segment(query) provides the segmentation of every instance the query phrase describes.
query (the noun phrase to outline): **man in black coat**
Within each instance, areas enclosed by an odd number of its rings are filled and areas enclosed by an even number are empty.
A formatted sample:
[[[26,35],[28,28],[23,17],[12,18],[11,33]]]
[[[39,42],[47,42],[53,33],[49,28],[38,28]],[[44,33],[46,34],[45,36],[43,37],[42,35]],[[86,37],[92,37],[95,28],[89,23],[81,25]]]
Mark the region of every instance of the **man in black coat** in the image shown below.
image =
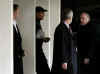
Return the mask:
[[[95,24],[93,24],[93,27],[92,38],[93,36],[91,48],[92,49],[91,53],[92,57],[91,55],[90,65],[90,69],[91,73],[90,71],[91,74],[96,74],[97,70],[96,67],[97,69],[96,64],[96,60],[98,60],[97,57],[98,56],[100,55],[96,52],[99,52],[100,46],[100,23],[95,22]]]
[[[58,27],[56,28],[54,36],[54,45],[53,58],[52,71],[51,69],[52,73],[68,74],[75,74],[75,72],[73,71],[76,71],[72,69],[76,68],[74,67],[75,65],[73,67],[73,61],[75,60],[72,59],[74,54],[74,52],[76,52],[73,47],[72,32],[72,31],[69,24],[71,24],[73,16],[73,11],[70,9],[65,9],[62,17],[62,21]]]
[[[93,25],[94,24],[90,22],[90,16],[87,12],[83,12],[82,14],[81,12],[80,19],[80,25],[77,35],[78,49],[79,60],[79,64],[80,74],[92,74],[93,72],[92,68],[93,70],[93,58],[94,60],[93,54],[95,50],[95,35],[96,37],[95,32]]]
[[[13,52],[14,58],[13,56],[14,60],[14,74],[23,74],[23,62],[24,50],[22,48],[22,40],[18,26],[17,22],[16,24],[16,19],[18,15],[19,11],[19,6],[16,4],[14,4],[13,9],[13,43],[14,49],[13,47]]]
[[[47,42],[51,39],[49,37],[45,37],[44,33],[42,29],[40,21],[43,20],[44,16],[44,12],[48,11],[47,10],[39,6],[37,6],[36,9],[36,70],[37,74],[47,73],[48,74],[50,73],[50,70],[48,65],[47,60],[44,54],[42,47],[43,42]]]

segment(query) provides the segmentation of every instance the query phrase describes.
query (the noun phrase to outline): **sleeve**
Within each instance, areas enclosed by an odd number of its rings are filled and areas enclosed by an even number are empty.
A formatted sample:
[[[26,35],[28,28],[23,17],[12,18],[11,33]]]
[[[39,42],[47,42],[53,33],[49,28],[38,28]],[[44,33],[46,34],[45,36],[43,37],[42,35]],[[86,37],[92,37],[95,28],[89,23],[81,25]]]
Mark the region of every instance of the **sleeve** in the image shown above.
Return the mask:
[[[41,29],[37,31],[36,37],[37,39],[41,39],[45,37],[45,34],[44,33]]]
[[[88,57],[92,59],[93,57],[93,55],[95,51],[95,46],[96,48],[95,44],[95,40],[93,39],[91,39],[90,46],[88,53]]]
[[[89,58],[93,58],[93,55],[95,51],[95,46],[96,48],[95,43],[95,35],[93,31],[95,30],[91,29],[89,30],[91,30],[90,33],[90,42],[89,47],[88,56]]]

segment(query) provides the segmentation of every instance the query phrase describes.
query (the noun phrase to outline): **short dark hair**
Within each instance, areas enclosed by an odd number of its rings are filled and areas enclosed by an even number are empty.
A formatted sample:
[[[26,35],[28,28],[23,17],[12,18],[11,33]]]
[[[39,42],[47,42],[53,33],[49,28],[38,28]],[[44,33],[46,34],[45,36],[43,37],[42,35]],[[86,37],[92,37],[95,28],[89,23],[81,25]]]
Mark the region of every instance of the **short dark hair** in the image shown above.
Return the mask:
[[[64,12],[62,14],[62,18],[61,18],[63,22],[65,19],[71,18],[70,17],[69,13],[72,12],[73,13],[72,9],[68,8],[64,9]]]
[[[14,12],[18,9],[19,5],[18,4],[14,4],[13,7],[13,12]]]

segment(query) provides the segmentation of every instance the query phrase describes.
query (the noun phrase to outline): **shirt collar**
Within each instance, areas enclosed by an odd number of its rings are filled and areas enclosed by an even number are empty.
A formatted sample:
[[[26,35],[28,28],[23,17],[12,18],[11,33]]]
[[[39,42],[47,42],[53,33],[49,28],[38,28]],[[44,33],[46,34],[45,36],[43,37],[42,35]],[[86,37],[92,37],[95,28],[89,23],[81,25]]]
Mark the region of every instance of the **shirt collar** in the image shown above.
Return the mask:
[[[64,23],[67,27],[69,30],[69,23],[68,25],[65,21]]]
[[[16,24],[16,20],[13,20],[13,24],[16,28],[17,22]]]

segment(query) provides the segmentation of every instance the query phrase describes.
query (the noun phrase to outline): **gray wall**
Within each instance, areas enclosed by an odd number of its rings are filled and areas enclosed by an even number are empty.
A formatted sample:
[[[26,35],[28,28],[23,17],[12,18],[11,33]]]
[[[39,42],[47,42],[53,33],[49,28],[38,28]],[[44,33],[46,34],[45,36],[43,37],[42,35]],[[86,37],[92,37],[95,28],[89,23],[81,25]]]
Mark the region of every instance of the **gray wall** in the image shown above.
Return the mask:
[[[48,35],[51,39],[49,43],[43,45],[44,51],[50,67],[50,69],[52,64],[53,48],[53,40],[54,32],[56,27],[60,21],[60,0],[14,0],[14,3],[18,3],[20,7],[20,15],[17,21],[19,24],[19,26],[22,38],[23,38],[23,47],[25,51],[25,53],[27,53],[28,54],[24,57],[23,61],[24,59],[24,73],[27,74],[35,74],[35,66],[36,62],[35,57],[35,7],[39,5],[40,5],[47,9],[48,11],[45,18],[42,22],[43,26],[42,26],[44,31],[47,37]],[[11,23],[12,25],[11,18],[13,15],[12,16],[11,8],[13,4],[13,0],[0,0],[0,11],[1,9],[0,14],[0,27],[1,25],[0,30],[0,74],[12,74],[13,70],[13,47],[12,49],[13,45],[13,25],[12,27]]]
[[[22,42],[23,40],[22,44],[25,51],[26,54],[27,52],[27,54],[24,58],[23,60],[24,64],[24,74],[34,74],[35,72],[35,0],[14,0],[14,4],[15,3],[19,4],[20,11],[20,15],[18,19],[17,17],[17,22],[18,22],[22,38]]]
[[[25,50],[25,52],[28,52],[27,56],[24,57],[24,73],[27,74],[34,74],[35,72],[35,62],[36,64],[35,60],[36,62],[35,57],[35,36],[34,38],[35,34],[35,7],[37,6],[41,6],[47,9],[48,11],[45,15],[45,17],[43,21],[41,21],[42,26],[43,30],[45,33],[45,35],[50,37],[51,39],[49,43],[44,43],[43,46],[43,50],[48,61],[48,64],[51,69],[52,64],[53,50],[53,38],[55,29],[58,24],[59,24],[60,20],[60,0],[14,0],[14,4],[15,3],[19,4],[20,8],[20,16],[17,21],[18,21],[20,29],[21,34],[23,39],[23,47]]]
[[[12,66],[13,67],[12,65],[13,61],[13,47],[12,49],[13,45],[12,47],[13,43],[12,45],[13,40],[12,42],[13,38],[12,40],[13,34],[12,36],[13,32],[13,27],[11,23],[11,1],[9,0],[0,0],[0,74],[12,74],[13,70]]]

